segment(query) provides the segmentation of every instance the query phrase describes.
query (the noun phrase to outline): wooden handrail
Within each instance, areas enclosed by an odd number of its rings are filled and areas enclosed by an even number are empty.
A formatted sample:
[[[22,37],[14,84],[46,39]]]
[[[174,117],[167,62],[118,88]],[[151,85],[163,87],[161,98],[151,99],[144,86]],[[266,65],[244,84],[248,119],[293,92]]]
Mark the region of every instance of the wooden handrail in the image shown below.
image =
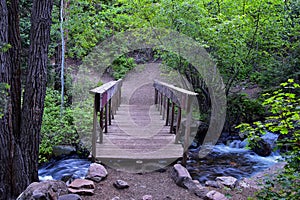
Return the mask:
[[[184,137],[184,141],[183,148],[184,146],[183,164],[185,164],[187,159],[187,151],[190,144],[190,127],[192,116],[192,111],[191,106],[193,98],[199,94],[182,88],[177,87],[173,85],[156,80],[155,79],[153,85],[155,89],[155,103],[158,107],[162,115],[164,120],[165,110],[167,106],[166,119],[166,125],[168,125],[168,120],[170,119],[169,114],[169,110],[170,111],[169,107],[171,104],[171,112],[170,133],[174,132],[173,131],[174,115],[175,105],[178,109],[177,119],[176,134],[175,143],[178,143],[180,134],[179,135],[179,130],[181,119],[182,109],[186,111],[186,127]]]
[[[94,157],[96,154],[95,149],[96,151],[97,133],[97,119],[98,113],[100,113],[100,117],[99,121],[100,125],[100,129],[99,138],[98,140],[101,144],[103,141],[103,128],[107,134],[108,130],[108,124],[111,125],[111,119],[114,118],[114,114],[115,114],[121,102],[121,95],[122,79],[120,79],[116,81],[111,81],[102,85],[102,86],[90,90],[90,94],[94,94],[94,107],[93,126],[92,147],[93,151],[92,153]],[[104,125],[103,123],[104,120]]]

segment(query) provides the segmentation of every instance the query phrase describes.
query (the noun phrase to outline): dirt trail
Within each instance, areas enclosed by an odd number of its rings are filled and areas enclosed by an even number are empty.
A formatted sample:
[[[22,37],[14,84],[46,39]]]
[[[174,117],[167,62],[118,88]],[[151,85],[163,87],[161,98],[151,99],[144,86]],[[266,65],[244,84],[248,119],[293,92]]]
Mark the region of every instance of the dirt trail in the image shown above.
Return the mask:
[[[159,63],[147,63],[149,64],[139,65],[131,71],[127,75],[124,79],[122,89],[122,104],[143,105],[152,105],[154,100],[154,95],[153,80],[155,79],[162,80],[161,73],[159,66]]]

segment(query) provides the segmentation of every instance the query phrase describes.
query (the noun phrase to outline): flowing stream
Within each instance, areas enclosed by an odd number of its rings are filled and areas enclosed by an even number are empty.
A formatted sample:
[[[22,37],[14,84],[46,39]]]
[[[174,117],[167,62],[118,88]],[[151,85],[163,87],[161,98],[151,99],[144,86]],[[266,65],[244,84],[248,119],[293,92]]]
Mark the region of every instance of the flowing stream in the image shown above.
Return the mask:
[[[49,180],[61,180],[65,177],[80,178],[85,178],[88,168],[89,167],[91,162],[87,159],[83,159],[76,155],[72,155],[70,156],[66,156],[59,159],[53,159],[43,165],[39,168],[39,177],[40,181]]]
[[[238,178],[249,177],[275,164],[280,157],[278,152],[273,152],[269,157],[263,157],[259,156],[252,151],[245,149],[247,141],[239,141],[237,140],[230,143],[228,146],[221,144],[214,146],[213,151],[203,159],[192,159],[188,161],[187,168],[194,179],[198,179],[202,184],[207,180],[214,180],[218,176],[232,176]],[[39,172],[39,177],[41,181],[46,180],[60,180],[64,177],[83,178],[85,177],[88,168],[91,162],[87,159],[82,159],[75,155],[68,156],[58,159],[54,159],[40,167]],[[262,137],[269,143],[273,145],[277,138],[276,134],[268,133]],[[189,150],[191,154],[196,154],[197,148]]]
[[[188,161],[187,168],[194,179],[198,179],[202,183],[208,180],[215,180],[216,177],[221,176],[232,176],[238,179],[245,177],[250,177],[256,173],[264,170],[278,162],[281,157],[278,152],[272,152],[270,156],[266,157],[262,157],[258,155],[251,150],[246,149],[247,140],[242,141],[234,140],[227,146],[223,144],[215,145],[211,153],[203,159],[199,160],[192,159]],[[273,147],[274,149],[278,135],[267,133],[261,137]],[[197,148],[189,150],[191,154],[196,154],[198,149]]]

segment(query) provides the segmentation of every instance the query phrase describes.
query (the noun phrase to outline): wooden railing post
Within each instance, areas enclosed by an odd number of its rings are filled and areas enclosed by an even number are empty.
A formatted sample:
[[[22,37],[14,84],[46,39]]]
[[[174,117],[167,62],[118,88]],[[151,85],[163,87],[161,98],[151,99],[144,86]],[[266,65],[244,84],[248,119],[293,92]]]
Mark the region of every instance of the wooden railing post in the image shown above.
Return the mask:
[[[155,100],[154,98],[154,104],[157,105],[158,103],[158,91],[159,90],[155,89],[155,98],[154,96]]]
[[[169,122],[169,115],[170,105],[170,101],[168,97],[167,100],[167,110],[166,117],[166,121],[165,125],[168,126]]]
[[[100,108],[100,116],[99,119],[100,117],[99,121],[100,127],[102,130],[104,128],[103,121],[103,115],[104,111],[103,108]]]
[[[183,161],[182,163],[185,167],[187,160],[187,156],[188,150],[190,143],[190,127],[192,116],[191,103],[191,98],[187,93],[186,95],[186,106],[185,104],[186,110],[186,122],[185,127],[184,144],[184,148]]]
[[[109,120],[108,118],[109,122],[109,125],[111,125],[112,115],[112,101],[110,98],[109,103],[109,107],[108,105],[109,109],[109,113],[108,111]]]
[[[163,97],[164,98],[163,101],[163,106],[162,117],[163,121],[165,119],[166,105],[166,97],[164,94]]]
[[[108,133],[108,103],[106,103],[105,106],[105,133]]]
[[[163,93],[161,93],[160,97],[161,95],[160,102],[160,116],[162,114],[163,104]]]
[[[170,133],[173,133],[174,120],[175,108],[175,104],[176,103],[172,102],[171,116],[170,127]]]
[[[179,131],[181,120],[181,109],[182,108],[178,107],[177,119],[176,132],[175,143],[178,143],[179,141],[180,136]]]

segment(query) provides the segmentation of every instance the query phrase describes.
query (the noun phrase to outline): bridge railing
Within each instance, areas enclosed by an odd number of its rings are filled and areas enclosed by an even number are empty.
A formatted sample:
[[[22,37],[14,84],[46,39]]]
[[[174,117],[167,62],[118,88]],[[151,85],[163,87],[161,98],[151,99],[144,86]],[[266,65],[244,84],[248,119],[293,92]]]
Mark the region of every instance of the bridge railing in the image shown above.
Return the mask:
[[[173,85],[156,80],[155,79],[153,85],[155,89],[155,103],[158,107],[163,117],[166,121],[166,125],[170,125],[170,133],[173,133],[174,125],[175,109],[177,106],[177,123],[175,132],[176,134],[175,143],[179,143],[180,134],[179,130],[182,116],[182,110],[186,111],[186,121],[184,137],[184,143],[183,145],[184,149],[183,162],[185,162],[187,158],[186,153],[190,144],[190,126],[192,118],[192,106],[191,106],[195,96],[199,95],[198,94],[182,88],[177,87]],[[171,112],[170,110],[171,107]]]
[[[94,105],[93,126],[92,145],[93,153],[92,151],[93,156],[95,156],[96,144],[96,142],[102,143],[103,141],[103,132],[106,133],[108,132],[108,125],[111,125],[111,119],[113,119],[116,112],[121,102],[121,95],[122,79],[120,79],[116,81],[111,81],[102,85],[102,86],[90,90],[90,94],[94,94]],[[97,134],[97,130],[98,113],[99,113],[99,117],[100,131],[98,136]]]

